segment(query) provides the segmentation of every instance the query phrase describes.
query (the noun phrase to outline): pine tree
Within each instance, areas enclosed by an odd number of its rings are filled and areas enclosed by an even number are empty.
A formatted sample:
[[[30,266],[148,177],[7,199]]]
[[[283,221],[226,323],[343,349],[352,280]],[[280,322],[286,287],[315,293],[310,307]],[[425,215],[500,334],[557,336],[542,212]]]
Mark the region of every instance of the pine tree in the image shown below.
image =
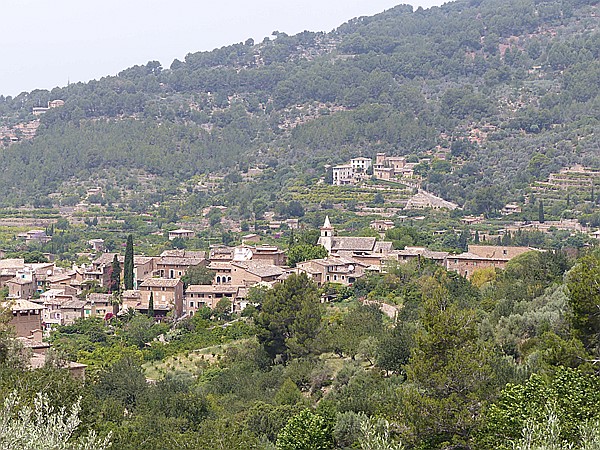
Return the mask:
[[[153,318],[155,314],[154,309],[154,305],[153,292],[150,293],[150,294],[148,310],[148,316],[152,318]]]
[[[133,273],[134,267],[134,261],[133,238],[131,234],[127,238],[126,250],[125,254],[124,265],[124,284],[126,290],[132,290],[134,287],[134,277]]]

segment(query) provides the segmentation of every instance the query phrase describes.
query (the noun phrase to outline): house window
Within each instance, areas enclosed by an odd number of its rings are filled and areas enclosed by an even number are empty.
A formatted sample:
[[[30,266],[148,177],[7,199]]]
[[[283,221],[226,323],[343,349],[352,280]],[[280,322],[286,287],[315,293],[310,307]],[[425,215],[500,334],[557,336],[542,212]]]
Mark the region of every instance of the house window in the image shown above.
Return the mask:
[[[334,281],[337,281],[337,275],[334,275]]]
[[[194,302],[192,301],[190,301],[189,304],[190,307],[194,307]]]
[[[503,254],[506,255],[507,255],[507,250],[505,249],[503,249]]]

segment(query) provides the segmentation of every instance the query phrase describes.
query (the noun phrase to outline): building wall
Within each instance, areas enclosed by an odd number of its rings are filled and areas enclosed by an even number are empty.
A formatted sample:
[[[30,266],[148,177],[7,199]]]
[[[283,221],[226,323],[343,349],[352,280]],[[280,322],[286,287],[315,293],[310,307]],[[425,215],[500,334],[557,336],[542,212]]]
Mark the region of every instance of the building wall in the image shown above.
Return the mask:
[[[473,259],[466,259],[449,256],[446,261],[446,266],[447,270],[456,272],[461,275],[469,279],[473,274],[477,270],[490,267],[504,269],[508,261],[504,261],[485,259],[484,258],[475,260]]]
[[[245,269],[238,267],[233,266],[231,274],[231,281],[229,284],[241,286],[249,286],[261,282],[262,278],[258,276],[248,272]]]
[[[9,290],[9,296],[13,298],[30,299],[32,298],[37,289],[37,283],[33,281],[24,284],[16,283],[7,283]]]
[[[41,310],[38,310],[34,312],[20,312],[22,311],[13,312],[13,317],[10,323],[15,329],[16,337],[29,337],[34,330],[40,330],[42,327],[41,313],[40,315]]]
[[[140,288],[141,304],[147,309],[149,305],[150,294],[153,293],[153,297],[154,309],[159,307],[164,308],[174,309],[179,318],[183,312],[183,283],[179,282],[175,287],[157,287],[151,286],[150,288],[143,286]]]
[[[68,325],[73,324],[77,319],[84,318],[84,312],[83,308],[79,309],[61,309],[62,317],[62,325]]]

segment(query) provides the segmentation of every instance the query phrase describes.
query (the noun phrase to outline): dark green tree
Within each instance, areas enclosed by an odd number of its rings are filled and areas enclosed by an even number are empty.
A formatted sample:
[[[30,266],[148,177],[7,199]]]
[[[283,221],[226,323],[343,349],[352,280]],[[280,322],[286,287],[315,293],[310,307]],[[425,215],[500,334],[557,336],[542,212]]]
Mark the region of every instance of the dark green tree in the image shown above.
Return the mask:
[[[478,339],[478,328],[475,311],[459,307],[451,291],[451,283],[446,274],[442,270],[422,282],[424,301],[420,327],[414,335],[415,344],[406,370],[408,383],[402,398],[403,414],[406,419],[410,437],[421,444],[422,448],[445,448],[468,449],[474,433],[480,424],[481,414],[495,389],[495,375],[492,368],[494,359],[490,346]]]
[[[215,272],[209,269],[203,265],[196,265],[188,268],[185,275],[181,278],[186,288],[190,285],[209,285],[214,281]]]
[[[568,273],[566,278],[568,291],[569,304],[571,308],[570,320],[572,329],[577,337],[582,340],[588,349],[592,349],[598,352],[600,331],[600,290],[598,287],[598,280],[600,280],[600,258],[597,253],[582,257],[579,261]]]
[[[316,338],[321,326],[322,309],[316,285],[304,274],[293,274],[287,279],[266,293],[261,310],[256,319],[257,333],[259,341],[272,359],[279,355],[286,362],[290,357],[307,355],[314,351]]]
[[[110,281],[110,293],[120,293],[121,269],[120,263],[118,259],[118,255],[115,254],[113,260],[111,264]]]
[[[133,275],[134,267],[134,257],[133,238],[131,234],[127,238],[126,249],[125,253],[124,266],[124,284],[125,290],[132,290],[134,287],[134,273]]]
[[[150,294],[148,310],[148,316],[152,318],[153,318],[155,314],[154,309],[154,301],[153,292],[150,293]]]
[[[322,245],[299,244],[292,247],[288,250],[288,263],[291,267],[295,267],[297,263],[309,260],[316,259],[324,258],[328,256],[328,252]]]
[[[543,202],[544,201],[540,200],[538,206],[538,220],[540,223],[544,223],[545,222],[544,209]]]

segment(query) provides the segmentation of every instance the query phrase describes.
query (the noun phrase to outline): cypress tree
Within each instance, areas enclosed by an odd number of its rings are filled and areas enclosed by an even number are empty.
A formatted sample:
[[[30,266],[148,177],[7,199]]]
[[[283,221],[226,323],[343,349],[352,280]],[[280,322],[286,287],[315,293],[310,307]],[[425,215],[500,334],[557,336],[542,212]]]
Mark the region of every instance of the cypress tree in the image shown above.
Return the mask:
[[[543,202],[542,200],[539,201],[538,212],[538,219],[540,223],[544,223],[545,221],[544,213]]]
[[[154,305],[153,292],[150,293],[150,294],[148,310],[148,316],[152,318],[153,318],[155,314],[154,311]]]
[[[132,290],[134,287],[134,276],[133,272],[134,268],[134,261],[133,238],[131,234],[127,238],[126,249],[125,253],[124,266],[124,284],[126,290]]]
[[[110,289],[111,293],[119,293],[120,289],[120,279],[121,267],[116,253],[111,264],[110,285]]]

